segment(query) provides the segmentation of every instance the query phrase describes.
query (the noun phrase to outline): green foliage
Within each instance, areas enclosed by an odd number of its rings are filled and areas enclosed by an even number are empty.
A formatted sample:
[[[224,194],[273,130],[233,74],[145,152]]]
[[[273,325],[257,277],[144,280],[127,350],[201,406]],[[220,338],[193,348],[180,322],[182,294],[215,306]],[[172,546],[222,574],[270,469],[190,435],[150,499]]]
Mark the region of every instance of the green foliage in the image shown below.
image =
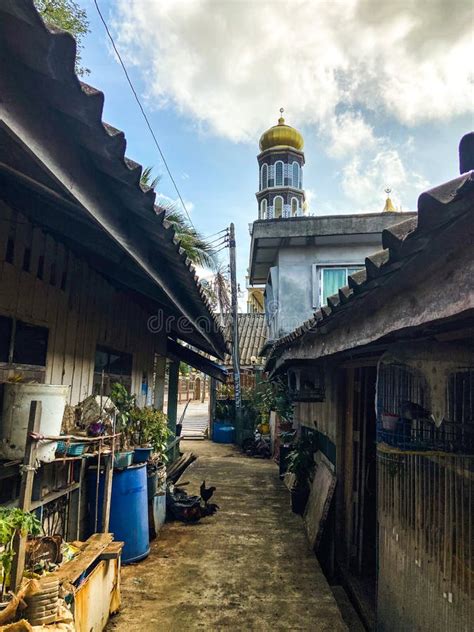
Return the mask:
[[[297,484],[301,484],[306,482],[309,475],[312,471],[314,467],[314,453],[317,449],[316,438],[312,435],[302,437],[296,442],[292,451],[288,454],[287,459],[288,471],[296,475]]]
[[[89,23],[86,11],[80,7],[80,5],[73,0],[34,0],[35,7],[46,23],[53,26],[66,31],[72,34],[76,41],[77,46],[76,59],[76,72],[80,77],[89,74],[89,70],[81,65],[82,38],[89,32]]]
[[[117,409],[116,428],[121,434],[121,447],[124,448],[131,445],[133,429],[130,423],[131,412],[136,408],[136,395],[131,395],[123,385],[119,383],[114,383],[111,387],[110,397]]]
[[[235,421],[235,402],[229,399],[223,400],[220,399],[216,401],[215,418],[222,421]]]
[[[293,407],[287,391],[285,383],[279,379],[272,381],[263,379],[258,382],[254,388],[243,389],[242,398],[246,403],[246,407],[249,413],[253,411],[258,423],[268,422],[271,411],[275,411],[283,421],[291,421],[293,414]]]
[[[143,446],[149,444],[153,449],[154,454],[163,461],[167,460],[166,453],[168,441],[172,434],[167,425],[168,419],[164,413],[151,407],[138,408],[137,407],[132,410],[130,418],[132,429],[132,435],[137,445]]]
[[[155,189],[160,180],[160,176],[152,177],[153,166],[148,166],[143,169],[140,180],[140,184],[145,188],[151,189]]]
[[[166,219],[173,228],[180,243],[180,247],[184,249],[188,258],[195,264],[215,270],[218,265],[217,255],[212,245],[191,225],[189,221],[181,211],[177,210],[174,205],[169,207],[163,207]]]
[[[13,548],[14,538],[17,533],[23,536],[32,535],[38,535],[41,530],[41,524],[34,514],[23,511],[17,508],[12,509],[0,508],[0,564],[2,568],[2,575],[1,598],[3,599],[14,556],[15,554]]]

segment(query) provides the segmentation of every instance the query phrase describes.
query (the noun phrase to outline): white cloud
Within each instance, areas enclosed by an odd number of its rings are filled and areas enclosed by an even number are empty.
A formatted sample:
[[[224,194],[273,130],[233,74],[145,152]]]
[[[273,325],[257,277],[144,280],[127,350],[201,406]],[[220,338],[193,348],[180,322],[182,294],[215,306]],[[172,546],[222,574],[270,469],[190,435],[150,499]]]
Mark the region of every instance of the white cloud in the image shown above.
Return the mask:
[[[391,199],[397,207],[402,206],[404,210],[413,210],[403,207],[403,199],[411,198],[427,188],[430,183],[416,173],[407,171],[397,150],[392,148],[382,148],[372,157],[363,159],[358,155],[354,156],[343,169],[341,180],[344,193],[354,204],[353,210],[381,211],[383,207],[381,203],[383,192],[388,185],[392,190]]]
[[[197,128],[236,141],[256,142],[261,132],[275,121],[280,106],[284,106],[289,124],[313,126],[323,141],[328,155],[344,164],[341,170],[343,191],[357,209],[378,210],[385,186],[391,186],[402,202],[425,187],[428,183],[403,164],[401,156],[409,156],[410,145],[397,146],[376,132],[366,117],[371,112],[371,120],[383,121],[385,126],[394,121],[411,126],[430,121],[444,121],[472,110],[474,94],[472,23],[474,19],[473,0],[456,0],[455,4],[441,0],[272,0],[247,1],[241,0],[176,0],[169,2],[118,0],[114,16],[114,27],[119,48],[129,63],[138,66],[145,78],[149,107],[173,106],[193,120]]]
[[[473,101],[472,44],[473,5],[471,0],[457,0],[455,4],[440,0],[421,2],[417,0],[327,0],[258,1],[176,0],[172,2],[144,2],[140,0],[118,0],[114,23],[119,45],[129,62],[141,68],[145,76],[150,103],[161,105],[170,103],[216,133],[236,141],[254,140],[276,117],[278,108],[283,105],[292,124],[313,123],[330,128],[334,124],[336,107],[343,104],[356,110],[360,107],[369,108],[410,125],[429,120],[446,119],[471,110]],[[339,122],[361,136],[361,142],[370,135],[370,129],[358,113],[349,118],[339,117]],[[344,147],[338,142],[333,151],[342,152]]]

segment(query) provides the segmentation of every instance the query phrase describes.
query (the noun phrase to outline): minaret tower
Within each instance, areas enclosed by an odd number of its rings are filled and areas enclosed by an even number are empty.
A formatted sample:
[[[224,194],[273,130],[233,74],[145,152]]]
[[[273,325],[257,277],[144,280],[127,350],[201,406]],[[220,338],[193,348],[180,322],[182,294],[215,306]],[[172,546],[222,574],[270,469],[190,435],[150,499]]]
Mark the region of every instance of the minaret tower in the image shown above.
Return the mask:
[[[270,219],[287,218],[304,215],[305,207],[305,194],[303,188],[303,168],[305,161],[303,150],[304,141],[300,132],[294,128],[285,124],[283,116],[284,108],[280,109],[281,116],[278,120],[278,124],[269,129],[261,136],[259,145],[261,153],[257,157],[259,168],[259,190],[256,194],[258,205],[258,219]]]

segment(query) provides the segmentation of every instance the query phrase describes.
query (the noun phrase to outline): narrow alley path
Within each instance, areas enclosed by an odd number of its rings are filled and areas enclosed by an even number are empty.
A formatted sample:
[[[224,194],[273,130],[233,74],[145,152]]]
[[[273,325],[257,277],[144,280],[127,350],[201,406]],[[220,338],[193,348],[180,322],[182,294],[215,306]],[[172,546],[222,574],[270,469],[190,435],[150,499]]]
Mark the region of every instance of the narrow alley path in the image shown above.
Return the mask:
[[[123,568],[122,577],[123,609],[106,628],[115,632],[184,632],[189,630],[230,631],[280,631],[335,632],[346,630],[334,598],[314,555],[309,551],[301,519],[290,512],[288,494],[278,477],[278,471],[275,463],[242,457],[234,447],[215,444],[208,441],[186,442],[182,448],[195,452],[200,457],[185,473],[181,480],[191,481],[186,491],[198,494],[201,481],[218,487],[213,499],[220,507],[219,513],[193,526],[177,522],[167,524],[153,544],[150,556],[140,564]]]

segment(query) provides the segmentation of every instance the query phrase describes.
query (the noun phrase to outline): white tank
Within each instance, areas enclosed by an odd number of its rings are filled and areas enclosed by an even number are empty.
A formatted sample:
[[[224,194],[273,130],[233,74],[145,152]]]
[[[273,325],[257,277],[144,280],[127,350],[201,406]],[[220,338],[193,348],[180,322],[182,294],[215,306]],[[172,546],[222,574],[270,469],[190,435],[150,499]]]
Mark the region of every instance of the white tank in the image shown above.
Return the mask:
[[[40,434],[57,437],[60,433],[64,411],[68,396],[70,387],[61,385],[10,383],[4,383],[4,398],[2,418],[0,424],[0,457],[6,459],[23,459],[25,450],[29,417],[31,401],[41,401],[42,406]],[[57,442],[40,441],[38,445],[37,459],[43,462],[49,462],[54,460]]]

